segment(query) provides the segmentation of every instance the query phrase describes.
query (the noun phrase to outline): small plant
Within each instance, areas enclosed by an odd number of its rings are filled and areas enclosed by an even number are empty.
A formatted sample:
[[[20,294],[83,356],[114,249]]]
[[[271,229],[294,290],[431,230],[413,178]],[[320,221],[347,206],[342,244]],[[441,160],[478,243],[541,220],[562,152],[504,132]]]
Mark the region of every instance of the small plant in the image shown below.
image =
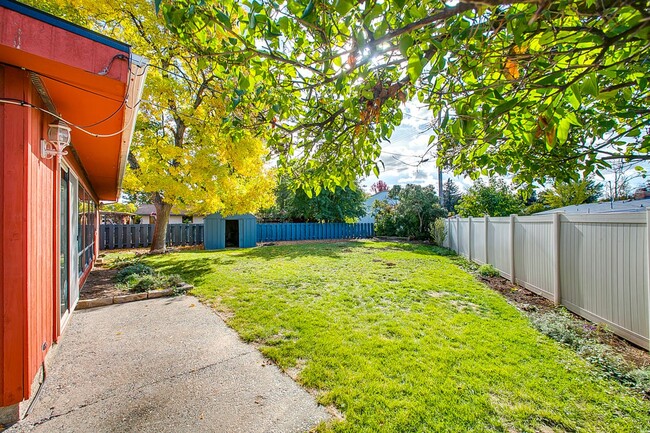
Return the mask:
[[[137,293],[145,292],[151,290],[159,288],[163,285],[164,280],[158,275],[138,275],[139,277],[133,284],[130,288],[130,291]]]
[[[634,369],[628,372],[628,376],[633,382],[633,387],[637,390],[643,393],[646,398],[650,400],[650,366],[642,369]]]
[[[122,269],[133,264],[139,263],[138,259],[133,256],[118,256],[108,262],[107,267],[114,269]]]
[[[188,286],[181,282],[181,283],[178,284],[174,286],[172,286],[173,291],[175,296],[183,295],[187,293],[191,286]]]
[[[429,233],[432,241],[434,245],[442,247],[447,235],[445,220],[441,218],[437,218],[434,222],[430,223],[429,229]]]
[[[600,375],[612,379],[643,393],[646,397],[650,397],[650,368],[636,369],[629,364],[608,345],[596,342],[592,337],[598,333],[607,332],[597,325],[586,324],[572,316],[569,312],[563,309],[559,309],[552,312],[531,316],[531,322],[541,332],[554,340],[567,345],[577,352],[580,356],[597,368]]]
[[[478,269],[478,273],[482,276],[487,277],[496,277],[500,275],[499,271],[493,266],[490,264],[483,264],[485,265],[481,265]]]
[[[568,345],[574,349],[577,349],[585,343],[586,335],[585,328],[576,323],[575,319],[564,309],[559,309],[553,312],[531,316],[532,323],[534,327],[544,334],[557,341]]]
[[[178,287],[185,283],[183,282],[181,277],[177,274],[173,274],[166,277],[167,279],[168,287]]]
[[[451,250],[449,250],[453,252],[450,256],[451,261],[462,269],[467,272],[473,272],[478,270],[479,265],[474,262],[470,261],[462,255],[456,255],[456,253]]]
[[[124,283],[128,282],[130,276],[135,275],[154,275],[155,271],[150,267],[143,263],[139,262],[137,263],[131,264],[123,268],[117,273],[116,278],[117,282]]]

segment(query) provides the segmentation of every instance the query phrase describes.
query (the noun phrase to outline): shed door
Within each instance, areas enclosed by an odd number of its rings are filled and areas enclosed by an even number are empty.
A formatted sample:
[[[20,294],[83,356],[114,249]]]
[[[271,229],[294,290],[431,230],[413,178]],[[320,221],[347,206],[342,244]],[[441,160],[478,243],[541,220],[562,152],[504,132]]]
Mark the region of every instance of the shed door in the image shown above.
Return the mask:
[[[226,220],[226,238],[225,247],[233,247],[237,248],[240,246],[239,237],[239,220]]]

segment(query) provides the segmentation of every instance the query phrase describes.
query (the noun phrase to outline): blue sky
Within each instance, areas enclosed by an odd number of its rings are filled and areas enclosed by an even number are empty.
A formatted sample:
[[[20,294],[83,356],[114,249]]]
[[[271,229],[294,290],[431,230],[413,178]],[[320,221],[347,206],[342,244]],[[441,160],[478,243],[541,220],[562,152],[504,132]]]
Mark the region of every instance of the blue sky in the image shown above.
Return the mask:
[[[437,169],[435,165],[435,159],[431,153],[426,154],[429,147],[428,141],[430,134],[427,130],[427,126],[433,119],[433,115],[425,108],[413,103],[407,103],[404,113],[404,118],[401,125],[395,130],[389,142],[385,142],[382,146],[382,153],[379,159],[383,162],[384,167],[381,172],[379,177],[373,176],[368,177],[361,182],[367,190],[380,178],[390,186],[410,184],[431,185],[437,185]],[[471,185],[471,181],[465,177],[452,177],[464,190]],[[449,173],[443,173],[443,181],[449,177]]]

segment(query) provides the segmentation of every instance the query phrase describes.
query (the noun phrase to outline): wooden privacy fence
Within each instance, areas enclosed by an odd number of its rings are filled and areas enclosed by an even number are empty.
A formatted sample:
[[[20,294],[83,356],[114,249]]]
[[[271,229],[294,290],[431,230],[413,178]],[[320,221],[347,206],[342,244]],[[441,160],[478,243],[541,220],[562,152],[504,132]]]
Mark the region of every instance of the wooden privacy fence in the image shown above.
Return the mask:
[[[303,240],[368,238],[374,236],[374,225],[370,223],[347,224],[343,223],[262,223],[257,225],[257,242],[265,242]],[[125,225],[111,224],[101,224],[99,231],[100,250],[136,248],[151,246],[154,224],[129,224]],[[167,236],[167,246],[198,245],[204,243],[204,224],[169,224]]]
[[[130,248],[150,247],[152,241],[154,228],[154,224],[101,224],[99,231],[100,250]],[[199,245],[203,243],[203,235],[204,233],[203,224],[169,224],[167,234],[167,246]]]
[[[264,242],[287,241],[331,239],[344,239],[367,238],[374,236],[374,224],[370,223],[356,223],[352,224],[340,223],[261,223],[257,225],[257,242]]]
[[[650,209],[648,212],[574,215],[557,214],[524,217],[478,218],[451,218],[446,220],[447,238],[444,245],[478,264],[489,263],[499,270],[502,276],[558,304],[591,321],[605,324],[615,333],[645,348],[650,348],[650,272],[650,254]]]

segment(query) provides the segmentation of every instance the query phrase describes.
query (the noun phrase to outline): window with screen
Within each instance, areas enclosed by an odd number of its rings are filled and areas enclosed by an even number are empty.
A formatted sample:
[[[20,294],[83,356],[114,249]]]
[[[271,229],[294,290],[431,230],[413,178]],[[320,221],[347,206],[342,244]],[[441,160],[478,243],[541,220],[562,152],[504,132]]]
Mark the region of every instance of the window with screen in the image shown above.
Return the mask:
[[[94,258],[95,250],[94,245],[95,235],[95,225],[97,213],[97,207],[91,196],[82,185],[79,185],[78,202],[78,255],[79,275],[83,274],[92,262]]]

